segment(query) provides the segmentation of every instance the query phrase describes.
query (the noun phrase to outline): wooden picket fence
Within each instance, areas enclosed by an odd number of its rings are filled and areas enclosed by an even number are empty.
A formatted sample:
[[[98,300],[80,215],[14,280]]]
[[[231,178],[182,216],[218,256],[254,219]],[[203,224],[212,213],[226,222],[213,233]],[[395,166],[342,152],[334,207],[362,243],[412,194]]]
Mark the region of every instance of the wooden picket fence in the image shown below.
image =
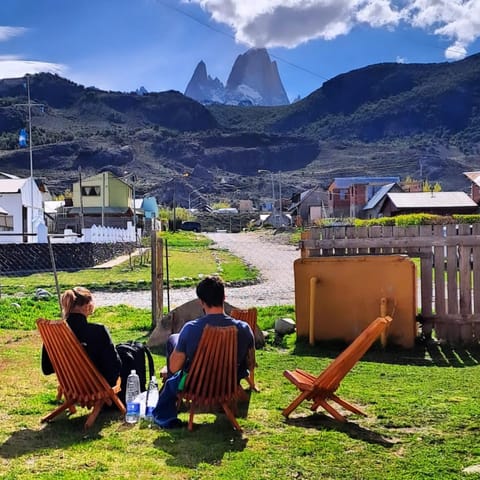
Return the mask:
[[[480,339],[480,224],[448,224],[446,225],[426,225],[402,227],[388,226],[353,227],[353,226],[313,228],[303,233],[300,245],[302,257],[362,255],[380,255],[403,254],[420,259],[420,286],[418,299],[423,332],[428,335],[434,329],[436,338],[452,344],[467,344],[478,343]]]

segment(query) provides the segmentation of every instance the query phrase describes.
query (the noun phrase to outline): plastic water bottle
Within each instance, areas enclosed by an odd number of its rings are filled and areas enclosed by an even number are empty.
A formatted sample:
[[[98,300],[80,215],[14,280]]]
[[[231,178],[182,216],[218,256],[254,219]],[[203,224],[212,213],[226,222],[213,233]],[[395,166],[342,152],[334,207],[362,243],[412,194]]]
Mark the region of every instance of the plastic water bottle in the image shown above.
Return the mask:
[[[125,422],[132,424],[139,422],[140,410],[140,404],[137,399],[137,398],[140,393],[140,383],[139,378],[135,370],[131,370],[126,383],[126,408],[127,410],[125,418]]]
[[[159,392],[157,380],[155,375],[153,375],[149,383],[147,392],[146,405],[145,418],[149,421],[150,425],[153,421],[153,411],[156,406],[158,402]]]

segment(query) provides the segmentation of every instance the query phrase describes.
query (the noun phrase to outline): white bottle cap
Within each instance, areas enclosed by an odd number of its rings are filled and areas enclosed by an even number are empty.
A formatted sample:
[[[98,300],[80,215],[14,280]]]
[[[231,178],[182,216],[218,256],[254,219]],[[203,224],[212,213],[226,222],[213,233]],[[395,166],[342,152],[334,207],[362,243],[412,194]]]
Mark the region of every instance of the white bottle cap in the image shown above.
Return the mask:
[[[134,369],[132,369],[131,372],[131,374],[136,374],[136,370]]]

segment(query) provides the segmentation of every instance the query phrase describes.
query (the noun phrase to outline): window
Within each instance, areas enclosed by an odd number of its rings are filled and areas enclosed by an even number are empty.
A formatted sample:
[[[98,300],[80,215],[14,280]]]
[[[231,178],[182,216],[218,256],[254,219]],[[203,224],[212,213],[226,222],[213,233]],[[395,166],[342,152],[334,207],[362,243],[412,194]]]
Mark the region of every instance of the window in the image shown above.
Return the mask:
[[[82,186],[81,192],[82,196],[100,196],[101,194],[101,187],[99,186]]]

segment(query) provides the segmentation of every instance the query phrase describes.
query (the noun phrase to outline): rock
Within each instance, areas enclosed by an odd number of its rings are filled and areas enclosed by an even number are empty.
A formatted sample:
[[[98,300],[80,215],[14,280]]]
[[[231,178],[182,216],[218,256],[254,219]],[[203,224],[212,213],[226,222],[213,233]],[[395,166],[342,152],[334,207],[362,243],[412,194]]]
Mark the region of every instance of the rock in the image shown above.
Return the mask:
[[[35,292],[35,298],[38,299],[44,299],[49,298],[53,295],[51,293],[46,290],[41,288],[37,288]]]
[[[468,474],[479,474],[480,472],[480,464],[475,464],[477,465],[472,465],[463,469],[462,472]]]
[[[296,329],[296,325],[294,321],[292,319],[288,318],[280,318],[275,321],[275,333],[281,335],[285,335],[289,334],[294,333]]]

